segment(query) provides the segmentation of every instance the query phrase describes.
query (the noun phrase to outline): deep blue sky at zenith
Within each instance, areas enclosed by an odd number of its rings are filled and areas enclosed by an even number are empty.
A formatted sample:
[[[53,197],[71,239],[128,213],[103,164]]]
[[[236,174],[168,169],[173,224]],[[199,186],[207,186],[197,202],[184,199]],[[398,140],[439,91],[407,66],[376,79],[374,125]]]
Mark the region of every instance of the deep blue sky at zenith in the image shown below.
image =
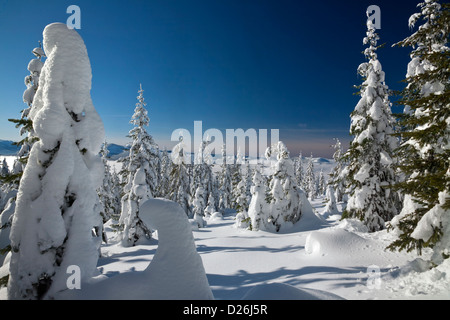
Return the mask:
[[[349,142],[350,114],[358,100],[353,87],[362,83],[355,70],[364,61],[362,40],[365,35],[366,10],[369,5],[378,5],[381,9],[380,43],[386,43],[386,47],[379,50],[379,59],[386,74],[386,82],[391,89],[402,89],[410,49],[390,48],[394,44],[412,33],[407,24],[409,16],[416,11],[417,0],[341,0],[304,1],[300,0],[232,0],[60,1],[0,0],[0,37],[1,41],[0,78],[0,139],[18,140],[18,131],[6,118],[17,118],[25,106],[22,101],[27,64],[33,57],[31,50],[37,46],[45,26],[53,22],[65,22],[70,15],[65,12],[69,5],[76,4],[81,8],[81,27],[78,31],[85,41],[92,65],[93,81],[91,94],[95,106],[103,120],[108,142],[125,143],[136,101],[137,91],[142,82],[150,118],[149,132],[161,146],[171,147],[170,137],[173,130],[183,128],[193,131],[194,121],[203,121],[203,130],[211,128],[224,129],[280,129],[280,137],[287,145],[293,156],[301,151],[306,155],[331,157],[333,137]]]

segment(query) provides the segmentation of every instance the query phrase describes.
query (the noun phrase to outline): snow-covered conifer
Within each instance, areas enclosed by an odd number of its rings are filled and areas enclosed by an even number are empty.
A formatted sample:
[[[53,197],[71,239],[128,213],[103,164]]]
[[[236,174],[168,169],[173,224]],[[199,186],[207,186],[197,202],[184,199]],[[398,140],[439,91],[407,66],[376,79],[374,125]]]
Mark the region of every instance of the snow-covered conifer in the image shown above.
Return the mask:
[[[169,199],[176,202],[180,204],[180,205],[190,219],[192,216],[190,201],[190,186],[189,177],[187,171],[188,156],[185,151],[186,147],[183,140],[183,136],[181,136],[178,143],[172,150],[171,156],[172,160],[168,198]]]
[[[335,192],[332,185],[328,185],[327,188],[326,193],[326,197],[327,201],[323,214],[327,216],[331,215],[338,214],[338,210],[335,196]]]
[[[104,224],[110,220],[113,216],[120,212],[120,208],[118,205],[119,199],[117,199],[117,194],[114,193],[114,183],[113,178],[110,167],[107,161],[107,157],[109,152],[108,150],[106,141],[105,141],[100,152],[100,156],[101,155],[105,173],[103,178],[103,182],[97,190],[102,209],[101,212],[102,219]],[[107,242],[106,232],[103,232],[103,241]]]
[[[199,228],[202,228],[206,226],[206,222],[204,219],[205,214],[204,213],[206,206],[205,195],[205,191],[204,189],[201,185],[197,187],[194,197],[193,202],[193,208],[194,220],[197,224]]]
[[[26,137],[17,143],[21,148],[18,153],[19,157],[21,157],[21,162],[25,165],[27,161],[32,145],[37,139],[33,133],[33,127],[31,119],[29,119],[29,114],[33,105],[33,101],[39,86],[39,78],[44,64],[41,59],[46,56],[41,47],[41,42],[40,46],[33,49],[32,52],[35,58],[30,61],[27,68],[30,74],[25,77],[25,84],[27,88],[23,94],[23,101],[27,104],[27,108],[21,111],[21,119],[7,119],[16,124],[16,128],[20,127],[20,136],[26,134]],[[21,174],[17,177],[20,178]]]
[[[316,196],[316,180],[314,168],[313,156],[311,153],[311,155],[308,159],[307,166],[305,174],[304,183],[304,190],[307,194],[307,196],[310,200],[314,200]]]
[[[0,176],[5,177],[7,177],[10,173],[9,167],[6,161],[6,158],[4,158],[1,164]]]
[[[206,208],[205,207],[204,213],[205,217],[209,217],[210,216],[217,211],[216,208],[216,203],[215,198],[213,193],[210,193],[208,197],[208,200]]]
[[[301,216],[301,201],[299,191],[296,182],[292,160],[290,159],[289,152],[283,142],[279,141],[276,145],[271,147],[270,155],[276,155],[277,160],[273,168],[273,172],[270,187],[271,185],[270,193],[271,197],[270,206],[270,210],[268,213],[266,227],[268,231],[273,231],[278,232],[283,228],[287,226],[291,226],[300,220]]]
[[[252,196],[249,206],[248,214],[251,220],[251,224],[252,230],[257,231],[261,229],[265,231],[265,224],[267,220],[267,215],[269,203],[266,202],[266,194],[267,192],[266,187],[266,183],[264,177],[260,174],[259,168],[255,168],[253,178],[253,184],[251,188]]]
[[[91,84],[91,67],[84,42],[77,32],[60,23],[53,23],[44,28],[44,49],[48,57],[42,69],[37,90],[29,116],[32,121],[34,131],[39,140],[34,143],[20,184],[10,236],[12,251],[8,289],[8,299],[37,299],[52,298],[56,292],[67,289],[67,267],[76,264],[80,269],[82,282],[95,274],[101,240],[102,223],[100,215],[100,206],[96,190],[103,177],[103,168],[99,153],[104,137],[103,124],[92,103],[90,94]]]
[[[367,25],[367,35],[364,39],[364,44],[368,45],[364,53],[369,61],[361,64],[358,69],[359,74],[363,77],[364,81],[360,88],[360,99],[351,115],[351,124],[350,133],[353,137],[350,147],[345,156],[348,162],[347,182],[351,192],[343,218],[357,218],[364,222],[371,232],[380,230],[385,228],[385,223],[393,218],[398,212],[399,201],[396,194],[390,188],[396,181],[394,151],[398,144],[397,138],[393,137],[395,121],[391,113],[391,104],[389,100],[389,90],[385,82],[385,74],[377,57],[377,43],[379,39],[372,21],[368,18]]]
[[[121,200],[122,202],[121,216],[119,222],[123,227],[122,243],[126,246],[134,246],[141,238],[151,238],[151,232],[139,217],[139,208],[142,203],[152,197],[157,190],[158,176],[157,169],[159,158],[158,149],[151,135],[148,134],[145,128],[149,123],[148,113],[145,108],[146,104],[143,94],[142,85],[137,93],[139,93],[134,113],[130,122],[135,126],[129,131],[129,137],[133,139],[126,164],[127,178],[126,184],[124,187],[124,195]]]
[[[398,184],[398,189],[406,195],[402,212],[391,222],[391,226],[398,230],[399,238],[391,244],[390,248],[410,251],[416,249],[420,254],[425,246],[433,249],[433,263],[438,264],[450,256],[449,246],[450,202],[449,192],[450,188],[450,101],[449,97],[450,77],[449,63],[450,59],[449,37],[450,33],[450,5],[446,3],[441,4],[435,0],[428,0],[419,4],[420,12],[413,14],[409,20],[409,27],[414,28],[419,22],[423,22],[413,34],[396,45],[402,47],[412,47],[411,60],[408,65],[406,79],[407,86],[402,93],[401,105],[405,106],[405,111],[399,125],[406,129],[401,132],[402,142],[399,151],[399,156],[402,160],[399,167],[406,179]]]
[[[245,160],[240,150],[240,148],[238,148],[236,156],[235,163],[230,166],[231,170],[231,208],[236,210],[238,205],[237,203],[238,199],[237,200],[238,195],[234,190],[238,189],[238,184],[240,183],[243,178],[242,171],[242,167],[245,161]]]
[[[219,176],[219,208],[220,212],[224,213],[225,209],[231,208],[232,179],[231,176],[230,165],[227,163],[225,143],[222,148],[222,159],[221,170]]]
[[[318,187],[317,189],[318,193],[318,194],[316,195],[321,196],[325,195],[326,189],[326,183],[324,174],[323,169],[321,169],[319,174]]]
[[[332,186],[335,192],[336,201],[339,202],[343,201],[343,198],[345,190],[344,182],[341,177],[341,173],[344,169],[345,165],[343,158],[343,149],[340,140],[336,138],[336,143],[332,146],[334,149],[333,157],[335,164],[329,176],[328,184]]]
[[[169,178],[171,170],[171,165],[172,163],[166,148],[165,147],[161,155],[161,165],[158,190],[157,194],[158,195],[156,196],[165,198],[168,197],[169,188],[170,182]]]
[[[295,173],[297,185],[301,188],[303,188],[304,171],[303,168],[303,159],[301,151],[298,157],[295,162]]]

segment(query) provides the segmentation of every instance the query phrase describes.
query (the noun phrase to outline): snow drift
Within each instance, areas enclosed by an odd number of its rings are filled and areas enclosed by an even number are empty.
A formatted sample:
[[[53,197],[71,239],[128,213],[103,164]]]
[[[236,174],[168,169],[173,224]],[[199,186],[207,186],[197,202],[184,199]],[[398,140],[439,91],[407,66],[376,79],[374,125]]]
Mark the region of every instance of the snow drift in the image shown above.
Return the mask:
[[[140,212],[140,218],[149,228],[157,230],[158,246],[157,251],[148,267],[143,271],[126,272],[110,278],[101,277],[94,283],[84,285],[80,291],[67,291],[60,295],[58,299],[94,299],[107,300],[111,299],[128,300],[209,300],[214,298],[209,285],[200,255],[197,253],[190,223],[185,213],[179,204],[169,200],[156,198],[148,200],[141,205]]]
[[[349,250],[356,251],[363,250],[369,246],[370,246],[370,240],[365,239],[354,233],[343,229],[325,229],[327,230],[315,231],[307,235],[305,246],[305,250],[307,254],[318,255],[326,255],[331,254],[337,256],[347,254]]]
[[[254,301],[263,300],[344,300],[344,299],[334,294],[327,292],[319,290],[311,289],[304,288],[300,289],[290,285],[282,283],[270,283],[258,285],[252,288],[243,296],[242,300],[256,300]]]

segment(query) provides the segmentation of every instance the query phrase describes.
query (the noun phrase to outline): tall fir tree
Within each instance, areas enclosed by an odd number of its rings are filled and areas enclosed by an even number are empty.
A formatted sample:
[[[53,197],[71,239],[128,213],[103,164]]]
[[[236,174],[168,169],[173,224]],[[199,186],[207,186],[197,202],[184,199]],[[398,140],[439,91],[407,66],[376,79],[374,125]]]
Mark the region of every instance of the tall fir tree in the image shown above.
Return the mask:
[[[398,189],[405,194],[404,206],[401,214],[392,221],[391,226],[398,230],[399,236],[388,248],[410,251],[416,249],[420,255],[424,247],[433,248],[433,263],[438,264],[450,256],[450,175],[449,171],[450,155],[450,50],[449,45],[450,23],[450,3],[440,4],[439,1],[429,0],[419,4],[420,12],[413,14],[409,20],[409,27],[414,28],[419,22],[423,22],[413,34],[397,44],[396,46],[413,48],[406,78],[407,87],[402,91],[400,103],[406,109],[399,123],[405,129],[401,133],[402,143],[399,150],[399,156],[403,159],[399,167],[406,177],[404,181],[398,184]]]
[[[121,216],[119,222],[123,227],[122,242],[124,246],[134,246],[140,239],[151,238],[151,231],[142,221],[139,216],[139,208],[142,203],[152,197],[157,190],[158,176],[156,167],[159,160],[156,144],[145,128],[149,125],[149,119],[147,110],[145,109],[146,103],[143,94],[142,86],[140,85],[135,109],[131,121],[134,126],[129,133],[129,137],[133,139],[126,164],[127,178],[122,199],[122,203]]]
[[[350,134],[354,137],[348,150],[344,156],[348,162],[348,186],[351,191],[346,209],[343,214],[343,218],[356,218],[362,220],[371,232],[377,231],[385,228],[385,223],[389,221],[398,213],[399,201],[396,194],[389,189],[396,182],[394,150],[398,147],[398,140],[393,136],[395,121],[391,112],[391,105],[389,99],[389,90],[385,82],[385,74],[377,57],[377,43],[379,39],[372,21],[368,18],[367,25],[367,34],[363,42],[368,46],[364,52],[365,58],[370,61],[361,64],[358,68],[358,73],[363,77],[364,81],[360,88],[360,99],[351,115],[351,123]]]

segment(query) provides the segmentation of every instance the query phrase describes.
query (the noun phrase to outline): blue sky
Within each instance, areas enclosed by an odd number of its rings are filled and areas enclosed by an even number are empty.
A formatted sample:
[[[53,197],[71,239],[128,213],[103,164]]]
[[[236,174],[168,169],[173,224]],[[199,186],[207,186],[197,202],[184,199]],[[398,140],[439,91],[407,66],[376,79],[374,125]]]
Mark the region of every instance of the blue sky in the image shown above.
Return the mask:
[[[126,143],[140,82],[143,87],[150,118],[149,132],[161,146],[171,147],[170,137],[173,130],[183,128],[193,131],[194,121],[202,121],[204,130],[211,128],[224,129],[280,129],[280,137],[287,145],[292,155],[302,154],[331,157],[333,137],[349,142],[350,114],[358,101],[353,86],[362,83],[355,70],[364,61],[362,40],[365,35],[366,10],[369,5],[378,5],[381,10],[380,43],[386,43],[386,47],[379,50],[379,59],[386,73],[386,82],[391,89],[401,89],[409,57],[409,49],[391,48],[392,44],[411,34],[407,24],[409,16],[417,10],[415,0],[384,1],[374,0],[313,1],[263,0],[202,0],[90,1],[10,1],[0,0],[0,34],[2,53],[0,79],[0,139],[18,140],[18,130],[6,119],[18,117],[25,106],[22,101],[27,64],[33,57],[31,50],[37,46],[45,26],[53,22],[65,22],[70,15],[65,12],[69,5],[76,4],[81,8],[81,27],[78,31],[85,41],[92,65],[93,81],[91,94],[95,107],[102,117],[109,142]]]

